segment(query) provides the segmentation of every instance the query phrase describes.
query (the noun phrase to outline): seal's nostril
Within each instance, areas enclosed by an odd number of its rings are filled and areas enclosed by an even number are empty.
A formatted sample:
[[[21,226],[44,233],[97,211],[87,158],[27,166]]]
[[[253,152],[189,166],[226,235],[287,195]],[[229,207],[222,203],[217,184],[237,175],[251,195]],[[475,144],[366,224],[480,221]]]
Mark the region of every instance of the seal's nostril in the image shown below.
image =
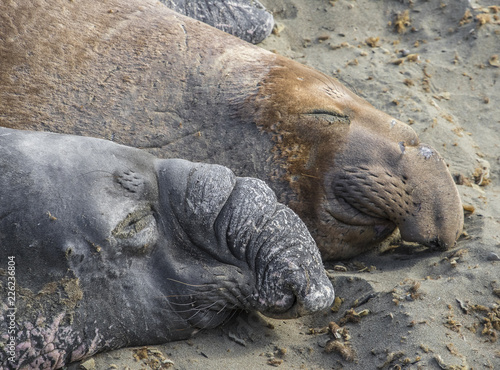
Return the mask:
[[[283,319],[290,319],[312,314],[327,309],[333,303],[334,297],[334,291],[331,283],[324,271],[322,264],[313,267],[309,266],[307,268],[301,267],[288,261],[286,267],[280,269],[280,273],[275,275],[270,275],[271,279],[267,278],[266,283],[272,288],[268,291],[264,292],[264,296],[259,297],[259,309],[265,316]]]
[[[444,241],[439,238],[440,237],[435,237],[427,242],[426,245],[432,248],[435,248],[440,250],[444,250],[448,249],[449,245]]]
[[[440,243],[438,238],[433,238],[435,239],[432,239],[428,242],[429,246],[434,247],[435,247],[439,248],[441,245],[441,243]]]

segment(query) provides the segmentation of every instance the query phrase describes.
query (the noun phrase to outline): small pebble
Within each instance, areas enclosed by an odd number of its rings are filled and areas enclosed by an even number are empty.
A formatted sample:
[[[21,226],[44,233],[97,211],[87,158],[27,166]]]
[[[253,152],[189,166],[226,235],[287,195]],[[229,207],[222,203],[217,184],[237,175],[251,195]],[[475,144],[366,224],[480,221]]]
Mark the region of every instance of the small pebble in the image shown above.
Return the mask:
[[[408,56],[410,54],[410,50],[406,49],[402,49],[404,50],[401,50],[401,55],[404,57]]]
[[[487,260],[490,261],[500,261],[500,256],[499,258],[498,254],[492,252],[487,256]]]
[[[282,31],[284,31],[286,25],[279,23],[276,22],[273,28],[272,33],[275,35],[279,36]]]
[[[83,362],[79,365],[79,369],[90,370],[95,370],[96,368],[95,360],[92,358],[89,359]]]

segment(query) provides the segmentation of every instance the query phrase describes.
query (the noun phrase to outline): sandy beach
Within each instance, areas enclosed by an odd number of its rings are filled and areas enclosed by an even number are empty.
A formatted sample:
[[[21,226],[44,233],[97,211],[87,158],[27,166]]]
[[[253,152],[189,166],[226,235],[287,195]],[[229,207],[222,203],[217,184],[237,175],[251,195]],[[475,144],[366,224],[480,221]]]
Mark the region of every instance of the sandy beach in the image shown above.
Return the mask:
[[[315,68],[337,78],[377,108],[411,125],[419,135],[422,142],[432,145],[444,157],[458,185],[465,211],[464,233],[454,248],[444,252],[400,242],[396,239],[377,250],[348,261],[328,261],[325,266],[335,288],[338,299],[331,312],[289,321],[268,319],[253,313],[240,315],[222,328],[199,333],[191,340],[101,354],[71,369],[83,366],[88,369],[259,369],[273,366],[288,369],[500,369],[500,138],[500,3],[496,0],[380,1],[366,0],[261,0],[274,15],[276,24],[275,32],[260,46]]]

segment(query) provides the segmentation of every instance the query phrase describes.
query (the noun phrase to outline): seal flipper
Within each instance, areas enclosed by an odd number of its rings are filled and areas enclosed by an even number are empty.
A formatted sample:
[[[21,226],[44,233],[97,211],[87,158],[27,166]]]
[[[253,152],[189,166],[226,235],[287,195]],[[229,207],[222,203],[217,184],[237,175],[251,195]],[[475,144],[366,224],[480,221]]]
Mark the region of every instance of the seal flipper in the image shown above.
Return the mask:
[[[256,0],[217,0],[208,2],[204,1],[169,0],[159,0],[164,4],[171,9],[185,15],[199,20],[223,31],[238,37],[246,41],[256,44],[264,40],[272,31],[274,24],[274,20],[272,14],[268,12],[262,4]]]

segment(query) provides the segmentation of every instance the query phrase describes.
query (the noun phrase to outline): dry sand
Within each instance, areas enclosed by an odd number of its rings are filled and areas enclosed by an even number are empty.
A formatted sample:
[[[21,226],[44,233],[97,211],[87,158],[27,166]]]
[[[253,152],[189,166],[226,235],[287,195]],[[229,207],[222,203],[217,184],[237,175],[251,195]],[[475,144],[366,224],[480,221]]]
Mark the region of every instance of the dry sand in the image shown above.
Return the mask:
[[[413,245],[396,245],[342,263],[333,261],[326,264],[338,296],[344,300],[338,311],[292,321],[272,320],[252,314],[240,316],[223,328],[200,333],[192,339],[138,350],[126,349],[94,357],[86,366],[101,369],[113,368],[154,369],[163,361],[163,368],[186,369],[257,369],[273,365],[286,369],[384,369],[393,368],[416,369],[500,369],[500,276],[500,81],[500,9],[498,0],[387,0],[383,1],[365,0],[261,0],[275,16],[280,32],[269,37],[262,46],[336,77],[378,108],[412,125],[422,140],[438,149],[459,181],[459,190],[466,206],[465,233],[452,251],[440,252]],[[342,326],[335,332],[340,339],[327,343],[335,337],[327,328],[331,321]],[[356,302],[355,314],[349,312]]]

